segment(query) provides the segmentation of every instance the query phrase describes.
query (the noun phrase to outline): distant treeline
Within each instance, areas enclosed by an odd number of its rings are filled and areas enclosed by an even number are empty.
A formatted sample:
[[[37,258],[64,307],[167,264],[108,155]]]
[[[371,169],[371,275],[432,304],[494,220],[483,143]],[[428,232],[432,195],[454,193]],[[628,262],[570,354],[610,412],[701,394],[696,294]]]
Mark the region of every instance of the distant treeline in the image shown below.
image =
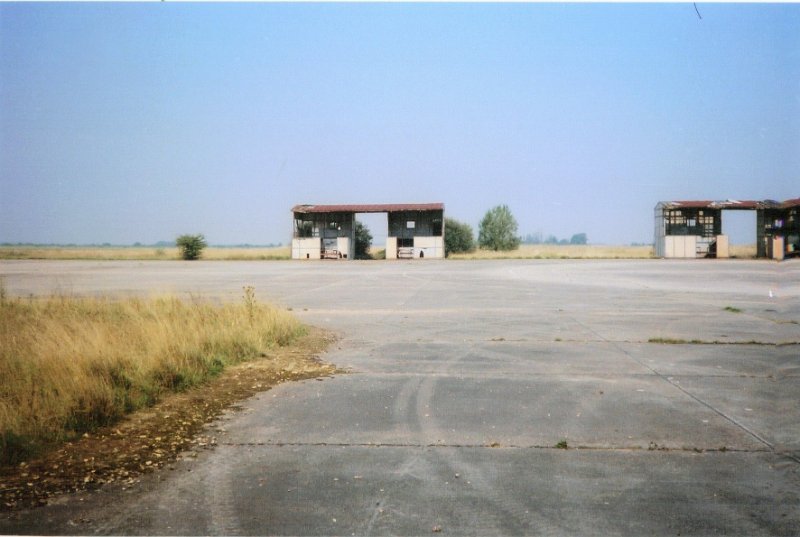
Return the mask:
[[[160,241],[150,244],[145,244],[138,242],[131,244],[91,243],[92,244],[62,243],[31,243],[19,242],[15,243],[5,242],[0,243],[0,247],[25,247],[48,248],[85,248],[89,247],[96,248],[141,248],[145,247],[162,248],[168,248],[177,246],[174,240],[172,241]],[[282,247],[284,243],[255,244],[243,243],[241,244],[209,245],[214,248],[269,248]]]
[[[537,233],[528,234],[520,239],[523,244],[545,244],[576,245],[584,245],[588,244],[587,234],[583,233],[573,234],[571,238],[569,239],[564,238],[560,239],[553,235],[548,235],[545,239],[541,232],[535,232]]]
[[[536,245],[540,244],[559,245],[584,245],[588,244],[588,238],[586,233],[582,233],[574,234],[569,240],[565,238],[560,239],[553,235],[549,235],[545,238],[541,232],[537,232],[520,237],[522,244]],[[644,246],[653,246],[652,242],[632,242],[628,245],[633,247]]]

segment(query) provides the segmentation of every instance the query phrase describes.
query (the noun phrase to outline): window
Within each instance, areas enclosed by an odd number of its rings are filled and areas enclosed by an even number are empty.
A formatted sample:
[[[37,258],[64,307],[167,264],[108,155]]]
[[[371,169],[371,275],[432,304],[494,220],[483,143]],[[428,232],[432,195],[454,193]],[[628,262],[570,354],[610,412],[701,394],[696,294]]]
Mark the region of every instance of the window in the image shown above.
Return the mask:
[[[673,225],[686,224],[686,219],[681,210],[671,210],[667,211],[667,215],[666,215],[668,223]]]
[[[308,221],[299,221],[299,219],[296,223],[296,236],[302,238],[308,237],[312,237],[313,231],[313,226],[312,222]]]

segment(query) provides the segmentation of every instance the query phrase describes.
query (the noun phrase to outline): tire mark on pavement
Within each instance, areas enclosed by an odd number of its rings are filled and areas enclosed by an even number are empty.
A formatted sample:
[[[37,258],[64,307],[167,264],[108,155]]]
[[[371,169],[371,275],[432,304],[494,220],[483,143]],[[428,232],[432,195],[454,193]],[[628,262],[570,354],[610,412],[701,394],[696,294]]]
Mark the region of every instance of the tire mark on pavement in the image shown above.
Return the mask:
[[[530,529],[525,507],[515,500],[509,500],[507,496],[498,492],[496,481],[487,472],[485,466],[468,462],[462,455],[462,448],[453,448],[444,453],[440,451],[433,452],[448,470],[453,479],[471,487],[470,494],[479,491],[482,503],[489,503],[493,509],[484,513],[475,529],[478,534],[486,534],[503,533],[509,527]],[[417,393],[416,419],[424,439],[433,446],[442,445],[447,432],[441,427],[433,405],[433,401],[439,379],[444,376],[453,377],[449,372],[465,356],[461,354],[443,363],[437,375],[432,375],[424,379]],[[473,350],[471,345],[466,354],[470,354]]]
[[[209,534],[214,535],[236,535],[242,533],[235,507],[230,466],[226,460],[218,456],[218,460],[208,466],[208,484],[209,494],[206,502],[207,510],[210,515]]]

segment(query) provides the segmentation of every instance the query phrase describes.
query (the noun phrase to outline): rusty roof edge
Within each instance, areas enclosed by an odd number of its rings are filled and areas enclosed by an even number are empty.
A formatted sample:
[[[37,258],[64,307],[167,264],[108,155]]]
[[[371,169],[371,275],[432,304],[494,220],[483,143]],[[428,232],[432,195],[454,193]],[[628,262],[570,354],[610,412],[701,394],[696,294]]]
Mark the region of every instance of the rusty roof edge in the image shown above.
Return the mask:
[[[444,203],[440,202],[434,202],[432,203],[381,204],[342,204],[338,205],[334,204],[328,205],[304,204],[296,205],[292,208],[292,212],[297,213],[318,213],[335,212],[370,213],[410,211],[444,211]]]
[[[800,206],[800,198],[796,198],[781,202],[774,200],[718,200],[714,201],[710,200],[687,200],[661,201],[656,204],[656,207],[667,208],[691,208],[695,209],[748,210],[779,208],[788,208]]]

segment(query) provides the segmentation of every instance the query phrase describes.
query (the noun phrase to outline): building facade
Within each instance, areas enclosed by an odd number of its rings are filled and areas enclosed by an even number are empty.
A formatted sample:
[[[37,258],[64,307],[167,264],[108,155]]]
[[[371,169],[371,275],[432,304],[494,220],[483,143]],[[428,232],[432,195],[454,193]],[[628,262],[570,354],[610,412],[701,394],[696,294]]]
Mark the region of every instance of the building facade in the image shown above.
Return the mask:
[[[297,205],[292,209],[293,217],[292,259],[355,259],[355,243],[356,213],[386,213],[388,225],[386,259],[431,259],[444,258],[444,203],[426,203],[422,204],[321,205]]]
[[[722,233],[722,212],[728,210],[754,210],[757,214],[756,221],[757,257],[782,259],[800,254],[800,221],[798,213],[800,209],[800,198],[779,202],[771,200],[757,201],[660,201],[655,207],[654,251],[656,257],[670,258],[729,257],[729,238]]]

